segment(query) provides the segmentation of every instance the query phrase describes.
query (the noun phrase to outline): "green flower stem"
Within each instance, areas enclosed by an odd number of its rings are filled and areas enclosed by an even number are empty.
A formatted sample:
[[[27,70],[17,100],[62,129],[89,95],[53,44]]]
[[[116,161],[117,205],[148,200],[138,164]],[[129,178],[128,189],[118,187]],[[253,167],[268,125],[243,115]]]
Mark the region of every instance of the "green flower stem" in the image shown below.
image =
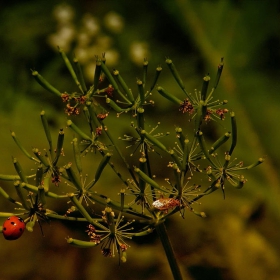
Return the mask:
[[[231,137],[231,133],[230,132],[226,132],[223,136],[218,139],[211,147],[209,153],[212,154],[223,144]]]
[[[79,81],[77,76],[72,65],[64,51],[59,47],[58,46],[58,50],[61,56],[64,61],[64,62],[72,77],[78,87],[82,93],[83,95],[84,93],[84,92],[80,82]]]
[[[206,113],[207,109],[206,105],[205,105],[204,101],[200,100],[198,104],[196,109],[195,124],[195,131],[199,131],[200,129],[200,127],[202,123],[202,121]]]
[[[5,192],[1,186],[0,188],[0,193],[4,198],[13,203],[21,207],[22,207],[22,204],[11,197],[10,196],[6,191]]]
[[[35,193],[38,193],[38,187],[35,186],[30,184],[24,183],[23,184],[22,182],[21,187],[27,190],[31,191]],[[55,193],[47,191],[45,191],[45,196],[52,198],[59,199],[63,198],[67,198],[69,196],[65,195],[59,195]]]
[[[42,185],[38,187],[38,198],[40,203],[42,203],[43,207],[46,203],[45,196],[45,191],[43,185]]]
[[[97,57],[96,61],[96,65],[95,70],[93,84],[93,91],[96,91],[99,83],[101,72],[102,68],[101,70],[101,63],[102,63],[99,57]]]
[[[143,83],[144,88],[146,84],[146,83],[148,68],[148,62],[145,58],[143,64],[143,77],[142,79]]]
[[[158,79],[161,73],[162,69],[162,67],[158,66],[156,69],[156,74],[153,82],[150,88],[150,91],[148,92],[152,92],[152,91],[157,83],[158,81]]]
[[[20,180],[20,176],[18,175],[12,175],[0,174],[0,180],[7,181],[13,181]],[[36,177],[36,174],[31,175],[25,177],[28,179]]]
[[[171,59],[166,59],[166,63],[168,66],[172,74],[176,81],[187,97],[191,102],[192,103],[194,103],[193,97],[186,91],[185,87],[181,78],[176,68]]]
[[[174,280],[183,280],[183,278],[178,265],[175,254],[168,236],[168,234],[164,223],[161,223],[156,226],[156,228],[157,232],[160,238],[162,244],[169,263],[170,268],[173,275]]]
[[[178,195],[181,196],[182,194],[182,187],[181,176],[181,172],[178,167],[177,164],[173,164],[172,168],[173,170],[174,175],[176,184],[176,188],[178,192]]]
[[[153,232],[153,229],[151,228],[147,228],[149,229],[136,233],[134,233],[133,236],[138,236],[136,237],[143,236],[147,235]]]
[[[125,165],[126,168],[129,172],[134,181],[137,182],[136,178],[129,164],[126,160],[121,151],[119,147],[120,146],[116,144],[114,139],[108,129],[104,131],[105,132],[107,136],[110,141]],[[126,185],[128,185],[126,180],[124,180],[119,172],[118,172],[113,164],[109,162],[109,163],[111,167],[117,175],[124,183]],[[103,153],[103,151],[99,151],[102,153]]]
[[[145,112],[143,108],[141,107],[137,109],[137,125],[139,130],[144,130],[145,128],[144,113]],[[143,141],[144,136],[140,135],[140,136]]]
[[[36,212],[26,224],[26,228],[29,232],[33,232],[34,227],[36,222],[38,219]]]
[[[110,233],[115,235],[116,231],[115,220],[114,221],[115,216],[114,211],[113,213],[112,208],[108,207],[106,207],[104,213],[105,211],[106,221],[106,222],[109,228],[110,232]]]
[[[89,248],[94,247],[98,245],[98,243],[87,241],[83,241],[76,239],[71,238],[67,238],[67,243],[68,243],[74,246],[81,248]]]
[[[229,155],[231,155],[237,143],[237,126],[236,122],[235,113],[233,112],[231,112],[231,118],[232,134],[232,143],[229,151]]]
[[[157,183],[142,171],[138,168],[135,168],[134,171],[138,174],[140,178],[146,182],[146,183],[150,185],[156,189],[160,190],[162,192],[167,193],[171,193],[167,190],[166,190],[158,185]]]
[[[101,224],[95,221],[89,214],[83,206],[79,201],[75,195],[76,194],[70,193],[68,196],[72,202],[76,207],[82,215],[89,223],[94,225],[99,228],[107,230],[106,229],[106,227],[105,227]]]
[[[46,167],[50,167],[50,162],[48,160],[47,153],[45,153],[45,156],[42,155],[40,151],[36,148],[33,148],[32,150],[34,154],[40,162],[41,163]]]
[[[88,221],[84,218],[71,217],[63,215],[56,214],[52,213],[46,213],[47,217],[50,218],[60,220],[74,221],[81,222],[86,222]]]
[[[97,118],[92,102],[86,102],[86,106],[83,110],[86,116],[92,132],[94,132],[96,128],[100,126],[100,123],[98,119]]]
[[[206,158],[210,163],[213,167],[216,166],[211,157],[206,147],[205,141],[203,136],[203,132],[199,131],[198,131],[196,135],[197,135],[197,138],[203,153]]]
[[[169,93],[164,89],[162,87],[158,87],[157,90],[161,95],[170,101],[178,105],[180,105],[184,102],[173,95]]]
[[[179,139],[182,150],[184,150],[185,142],[185,135],[184,137],[182,128],[178,127],[177,128],[176,126],[175,131],[177,135],[178,140]]]
[[[203,83],[201,93],[201,97],[202,101],[205,101],[206,99],[208,87],[210,79],[210,76],[208,75],[203,78]]]
[[[21,166],[15,157],[14,159],[13,157],[14,168],[15,166],[16,171],[18,174],[22,182],[23,182],[27,183],[28,181],[26,176],[25,175]]]
[[[216,89],[218,85],[223,69],[224,64],[223,62],[223,58],[221,58],[221,61],[219,65],[218,64],[218,68],[215,81],[214,85],[214,89]]]
[[[207,169],[207,174],[210,180],[213,182],[217,180],[216,176],[214,175],[211,168],[208,170]]]
[[[61,94],[59,90],[58,90],[54,87],[48,82],[36,71],[33,71],[32,69],[32,75],[39,84],[48,91],[58,96],[59,97],[61,97]]]
[[[95,176],[93,182],[90,184],[89,184],[87,188],[88,190],[92,188],[99,179],[104,169],[109,162],[111,158],[112,154],[110,153],[106,153],[103,157],[96,170]]]
[[[147,172],[147,162],[146,158],[142,157],[139,160],[139,168],[145,175]],[[144,194],[146,186],[146,182],[145,181],[141,179],[141,176],[139,179],[139,188],[141,192],[142,196]]]
[[[250,169],[257,166],[265,161],[264,160],[263,158],[259,158],[258,161],[246,167],[242,168],[239,169]]]
[[[181,171],[183,167],[181,162],[178,156],[174,150],[170,150],[169,153],[176,164],[177,168],[179,168]]]
[[[17,137],[16,138],[16,134],[13,132],[11,132],[11,135],[13,139],[22,152],[30,159],[38,163],[40,163],[40,161],[36,158],[30,155],[27,151],[21,144]]]
[[[77,58],[75,57],[73,58],[74,66],[75,64],[78,80],[80,81],[83,92],[87,92],[87,90],[83,74],[80,63],[79,62]]]
[[[21,216],[25,214],[26,213],[14,213],[4,212],[0,212],[0,218],[8,218],[8,217],[16,215],[17,216]],[[0,228],[2,228],[1,226]],[[0,231],[1,233],[1,229]]]
[[[188,165],[190,160],[190,156],[189,141],[188,139],[185,139],[184,142],[183,155],[182,168],[184,172],[185,175],[187,171],[189,166]]]
[[[64,130],[62,129],[60,129],[58,136],[56,150],[56,155],[54,160],[53,163],[54,167],[56,165],[61,155],[63,150],[64,136]]]
[[[83,132],[70,120],[67,121],[67,126],[69,127],[76,133],[84,140],[86,140],[92,142],[92,140],[88,135]]]
[[[47,119],[45,115],[45,111],[41,111],[40,116],[41,116],[41,120],[45,133],[47,140],[49,144],[49,150],[52,156],[53,154],[53,150],[52,139],[48,123]]]
[[[37,169],[36,174],[36,185],[37,187],[41,185],[42,185],[43,181],[42,183],[43,177],[43,169],[42,164],[40,164]]]
[[[145,99],[144,86],[142,81],[138,79],[137,81],[138,91],[140,98],[140,105],[144,105],[145,103]]]
[[[16,181],[15,183],[14,181],[14,185],[18,196],[21,202],[23,207],[24,207],[24,209],[28,210],[30,209],[30,205],[27,204],[26,196],[27,195],[23,193],[22,183],[21,185],[20,181]]]
[[[127,85],[120,74],[118,70],[114,70],[113,73],[113,74],[116,78],[119,83],[123,89],[127,97],[130,101],[132,103],[134,103],[135,102],[134,97],[131,91],[128,87]]]
[[[106,98],[106,103],[114,110],[118,113],[126,112],[127,110],[128,109],[123,109],[116,104],[112,99],[108,98]]]
[[[102,70],[105,75],[109,81],[112,85],[113,87],[123,99],[126,102],[130,105],[132,105],[132,103],[120,90],[115,79],[114,78],[105,64],[105,63],[102,62],[101,65]]]
[[[75,137],[72,141],[73,151],[75,162],[77,169],[80,175],[82,172],[82,168],[81,155],[78,143],[78,139],[76,138]]]
[[[154,137],[144,130],[143,129],[140,133],[145,136],[146,139],[157,147],[166,152],[169,153],[169,152],[165,146],[156,138]]]
[[[83,186],[80,179],[74,171],[72,167],[72,163],[70,163],[65,166],[65,168],[66,172],[70,181],[71,181],[78,191],[83,191]]]

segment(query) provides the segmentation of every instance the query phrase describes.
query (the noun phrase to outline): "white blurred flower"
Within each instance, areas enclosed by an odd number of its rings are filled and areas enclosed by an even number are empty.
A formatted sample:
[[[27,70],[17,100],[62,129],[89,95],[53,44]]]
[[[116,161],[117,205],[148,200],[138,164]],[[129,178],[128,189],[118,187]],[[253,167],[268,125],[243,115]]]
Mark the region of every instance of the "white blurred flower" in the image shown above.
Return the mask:
[[[114,66],[118,64],[119,58],[119,52],[113,49],[110,49],[105,52],[106,64],[110,66]]]
[[[65,4],[60,4],[62,5],[57,5],[54,10],[53,13],[54,18],[59,22],[57,23],[68,23],[72,21],[75,16],[75,12],[73,8],[69,5]]]
[[[112,11],[108,13],[107,13],[104,18],[104,23],[107,28],[111,31],[115,33],[119,33],[123,30],[124,26],[124,21],[123,17],[122,17],[117,13]]]
[[[56,48],[58,46],[64,49],[64,51],[68,51],[72,41],[73,41],[76,35],[76,32],[73,26],[69,24],[70,25],[65,25],[59,28],[56,33],[50,35],[48,39],[49,44],[53,47]]]
[[[85,29],[86,34],[87,33],[91,36],[95,36],[99,33],[100,27],[100,26],[97,19],[96,18],[89,14],[85,14],[82,19],[83,25]]]
[[[131,44],[130,49],[130,57],[133,62],[138,65],[142,65],[144,60],[145,57],[146,59],[149,55],[149,46],[147,42],[143,42],[135,41]]]

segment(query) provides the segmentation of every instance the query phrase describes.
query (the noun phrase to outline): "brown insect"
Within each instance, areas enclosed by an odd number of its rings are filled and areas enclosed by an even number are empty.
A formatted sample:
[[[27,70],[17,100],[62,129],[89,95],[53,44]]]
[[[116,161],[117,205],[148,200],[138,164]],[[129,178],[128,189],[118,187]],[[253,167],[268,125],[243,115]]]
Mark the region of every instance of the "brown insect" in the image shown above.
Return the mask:
[[[157,209],[161,211],[169,211],[167,210],[172,209],[178,206],[180,206],[180,201],[178,199],[170,198],[159,198],[158,200],[154,201],[152,205]]]

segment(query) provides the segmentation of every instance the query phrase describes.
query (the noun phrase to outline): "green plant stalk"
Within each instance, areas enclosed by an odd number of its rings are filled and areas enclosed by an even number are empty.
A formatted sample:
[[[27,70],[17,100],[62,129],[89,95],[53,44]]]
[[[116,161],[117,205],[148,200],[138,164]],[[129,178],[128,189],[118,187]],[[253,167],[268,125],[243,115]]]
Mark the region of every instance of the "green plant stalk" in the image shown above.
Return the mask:
[[[112,109],[118,113],[126,112],[127,110],[128,109],[124,109],[118,106],[112,99],[108,98],[106,98],[106,103],[109,104],[109,105]]]
[[[5,192],[1,186],[0,188],[0,193],[4,198],[13,203],[21,207],[22,207],[22,204],[11,197],[10,196],[6,191]]]
[[[112,85],[113,87],[123,99],[126,102],[130,105],[132,105],[131,101],[121,92],[117,84],[117,83],[113,77],[109,70],[105,64],[105,63],[102,62],[101,64],[101,68],[103,72],[109,81]]]
[[[150,185],[156,189],[160,190],[162,192],[169,193],[169,191],[164,189],[158,185],[155,181],[142,171],[138,168],[135,168],[134,171],[138,174],[140,178],[146,182],[146,183]]]
[[[23,183],[22,182],[21,187],[32,192],[37,193],[38,193],[38,187],[35,186],[30,184]],[[59,199],[64,198],[62,199],[69,197],[66,195],[59,195],[55,193],[47,191],[45,191],[45,196],[52,198]]]
[[[205,101],[206,99],[208,87],[210,79],[210,76],[208,75],[203,78],[203,83],[201,93],[201,97],[202,101]]]
[[[76,71],[79,82],[80,81],[83,92],[87,92],[87,90],[84,78],[82,68],[81,70],[81,66],[77,58],[75,56],[73,59],[74,64],[76,67]]]
[[[138,79],[137,81],[138,91],[140,98],[140,104],[141,106],[145,104],[145,99],[144,86],[142,81]]]
[[[54,167],[56,165],[61,155],[63,147],[64,139],[64,130],[62,129],[60,129],[58,136],[56,150],[56,155],[54,160],[53,163]]]
[[[58,90],[54,87],[48,82],[36,71],[33,71],[32,69],[32,75],[39,84],[48,91],[58,96],[59,97],[61,97],[61,94],[59,90]]]
[[[67,121],[67,126],[69,127],[76,133],[84,140],[86,140],[92,142],[92,140],[88,135],[83,132],[70,120]]]
[[[18,175],[12,175],[0,174],[0,180],[7,181],[13,181],[20,180],[20,176]],[[36,177],[36,174],[31,175],[25,177],[28,179]]]
[[[170,101],[178,105],[180,105],[184,102],[173,95],[169,93],[164,89],[162,87],[158,87],[157,90],[161,95]]]
[[[94,225],[99,228],[106,230],[106,227],[105,227],[101,224],[95,221],[89,214],[83,206],[78,200],[74,193],[69,193],[68,196],[72,202],[76,207],[82,215],[89,223]]]
[[[34,154],[40,162],[41,163],[46,167],[48,167],[46,168],[50,167],[50,162],[48,160],[47,154],[46,152],[45,156],[42,156],[41,152],[36,148],[32,148],[34,149],[32,150]]]
[[[58,46],[58,50],[61,56],[64,61],[64,62],[72,77],[78,87],[82,93],[83,95],[84,93],[84,92],[80,82],[79,81],[74,69],[72,65],[64,51],[59,47]]]
[[[176,68],[171,59],[166,59],[166,63],[168,66],[172,74],[176,81],[187,97],[193,104],[194,102],[194,101],[192,97],[186,90],[183,82]]]
[[[236,122],[235,113],[233,112],[231,112],[231,117],[232,133],[232,143],[229,151],[229,155],[231,155],[237,143],[237,126]]]
[[[21,166],[15,157],[14,159],[13,157],[14,168],[15,166],[16,171],[18,174],[22,182],[23,182],[27,183],[28,181],[26,176],[25,175]]]
[[[66,172],[70,181],[71,181],[78,191],[83,192],[83,187],[81,181],[78,177],[76,173],[74,171],[72,167],[72,164],[70,163],[65,166],[65,168]]]
[[[148,71],[148,62],[145,58],[144,60],[143,65],[143,79],[142,77],[143,84],[144,88],[146,84],[147,73]]]
[[[178,265],[175,254],[168,236],[168,234],[164,223],[161,223],[156,226],[156,229],[162,244],[169,263],[170,268],[173,275],[174,280],[183,280],[183,278]]]
[[[219,83],[220,78],[222,73],[224,64],[223,59],[222,57],[221,60],[221,61],[219,65],[218,64],[218,68],[215,81],[214,85],[214,89],[216,89]]]
[[[94,247],[98,245],[97,243],[88,241],[84,241],[76,239],[71,238],[67,238],[67,243],[68,243],[74,246],[81,248],[89,248]]]
[[[146,139],[157,147],[166,152],[169,153],[168,149],[165,146],[165,145],[156,138],[144,130],[143,129],[140,133],[142,134],[140,135],[144,135]]]
[[[92,188],[99,179],[104,169],[109,162],[111,158],[112,154],[108,153],[106,153],[103,157],[97,168],[94,179],[91,184],[89,184],[87,188],[88,190]]]
[[[27,151],[21,144],[19,140],[17,138],[15,133],[13,132],[11,132],[11,135],[13,139],[22,152],[30,159],[38,163],[40,163],[40,161],[36,158],[30,155]]]
[[[82,172],[82,167],[81,156],[78,144],[78,139],[76,138],[75,137],[72,141],[73,150],[74,158],[77,169],[80,175]]]
[[[223,136],[218,139],[211,147],[209,153],[212,154],[222,145],[231,137],[231,133],[230,132],[226,132]]]
[[[45,115],[45,111],[41,111],[41,120],[45,133],[47,140],[49,144],[49,150],[52,156],[53,156],[53,150],[52,139],[49,127],[46,116]]]
[[[156,69],[156,74],[152,84],[150,88],[150,91],[148,92],[152,92],[152,91],[157,83],[157,82],[162,70],[162,67],[158,66]]]
[[[21,202],[23,207],[27,210],[31,209],[30,208],[30,207],[27,203],[27,201],[22,189],[22,183],[21,185],[20,181],[16,181],[15,183],[14,181],[14,185],[18,196]]]
[[[124,91],[127,97],[130,101],[130,102],[134,104],[134,101],[135,103],[134,97],[131,91],[128,87],[127,85],[120,74],[118,70],[114,70],[113,73],[116,78],[120,84]]]
[[[99,57],[97,57],[96,60],[96,64],[94,76],[93,85],[93,91],[96,91],[98,86],[99,81],[102,69],[101,68],[101,61]]]
[[[215,164],[212,159],[206,147],[205,141],[203,135],[204,134],[200,131],[198,131],[196,135],[197,135],[197,138],[203,153],[209,162],[214,168]]]

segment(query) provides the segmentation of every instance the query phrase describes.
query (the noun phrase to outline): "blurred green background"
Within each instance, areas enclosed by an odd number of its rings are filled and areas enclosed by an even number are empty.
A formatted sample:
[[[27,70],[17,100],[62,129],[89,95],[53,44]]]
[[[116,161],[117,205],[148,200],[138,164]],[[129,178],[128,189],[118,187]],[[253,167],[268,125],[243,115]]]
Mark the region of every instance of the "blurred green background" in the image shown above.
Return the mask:
[[[10,131],[14,131],[29,151],[34,147],[45,148],[46,143],[40,123],[40,113],[43,108],[49,117],[55,136],[60,127],[65,127],[66,116],[59,114],[61,102],[41,88],[32,78],[30,69],[35,69],[60,90],[73,91],[74,86],[56,49],[57,44],[70,54],[75,54],[82,64],[88,84],[92,81],[94,70],[94,56],[106,52],[108,67],[119,69],[130,85],[135,88],[135,78],[141,75],[141,66],[144,57],[148,57],[150,74],[160,63],[164,68],[159,84],[182,98],[182,93],[172,79],[164,62],[166,57],[171,58],[182,76],[188,91],[193,92],[195,88],[200,89],[203,76],[208,73],[214,78],[220,58],[224,57],[225,67],[216,95],[221,99],[229,99],[228,108],[236,113],[238,125],[238,146],[234,155],[247,165],[263,156],[266,163],[245,174],[248,181],[242,190],[226,189],[226,200],[219,191],[204,199],[198,209],[207,213],[208,219],[201,219],[187,212],[183,221],[179,216],[173,218],[166,224],[185,279],[280,279],[279,239],[280,201],[279,186],[280,150],[277,145],[280,141],[279,123],[280,95],[280,4],[278,0],[263,1],[220,0],[196,1],[177,0],[171,1],[58,1],[12,1],[1,4],[0,17],[0,83],[1,89],[0,112],[1,144],[0,173],[14,174],[11,156],[16,156],[27,171],[34,167],[21,153],[10,136]],[[155,234],[129,243],[128,262],[119,266],[117,258],[103,258],[98,248],[87,250],[68,246],[65,239],[68,235],[77,238],[86,239],[86,235],[77,225],[53,223],[44,225],[44,238],[38,226],[32,234],[26,233],[18,241],[8,242],[1,238],[0,267],[0,280],[27,279],[172,279],[163,250]],[[164,117],[175,110],[169,103],[153,94],[156,104],[155,113],[151,116],[155,123],[161,121],[160,131],[173,131],[178,121],[169,117],[165,122]],[[224,133],[229,124],[228,120],[214,129],[209,123],[209,138],[215,139],[219,133]],[[1,199],[1,211],[12,211],[14,207]],[[121,136],[125,133],[116,127],[115,133]],[[2,188],[8,189],[10,185],[1,181]],[[68,131],[68,144],[73,136]],[[107,181],[113,183],[115,178],[111,177]]]

